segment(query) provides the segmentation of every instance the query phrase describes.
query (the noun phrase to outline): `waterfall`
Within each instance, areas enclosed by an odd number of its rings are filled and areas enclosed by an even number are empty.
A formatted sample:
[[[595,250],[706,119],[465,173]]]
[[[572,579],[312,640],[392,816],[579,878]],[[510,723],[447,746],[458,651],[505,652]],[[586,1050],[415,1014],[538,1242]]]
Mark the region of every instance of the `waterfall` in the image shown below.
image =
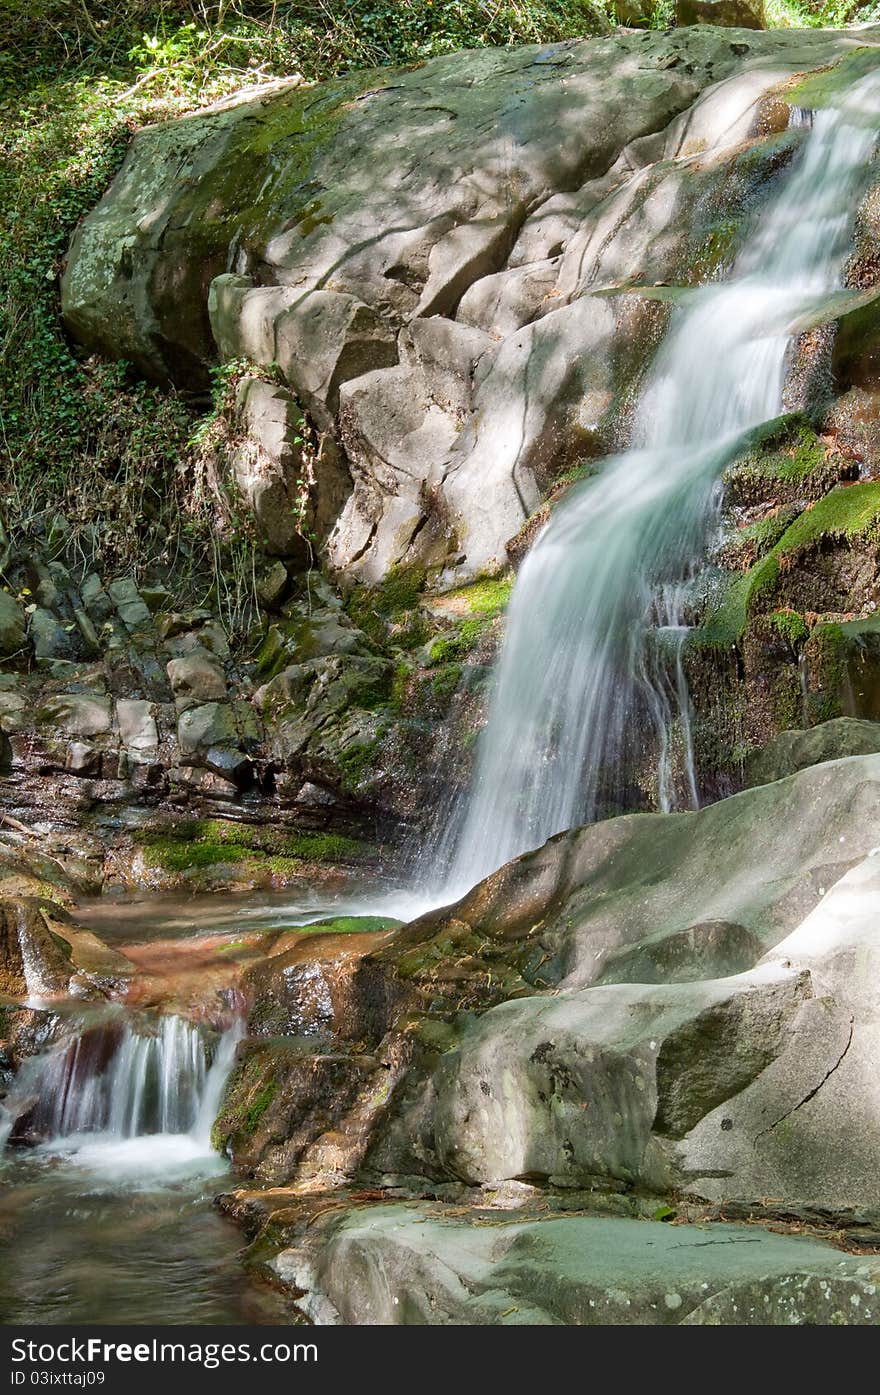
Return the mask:
[[[17,1141],[33,1142],[51,1151],[73,1153],[93,1162],[103,1153],[114,1161],[127,1157],[137,1164],[174,1157],[185,1160],[211,1156],[210,1131],[242,1031],[240,1021],[224,1032],[212,1051],[202,1028],[177,1015],[167,1014],[151,1020],[133,1020],[122,1012],[99,1024],[83,1023],[46,1052],[25,1062],[5,1103],[6,1135]]]
[[[476,773],[441,894],[450,901],[511,858],[576,824],[589,821],[619,794],[609,777],[632,759],[635,734],[652,727],[661,755],[659,803],[674,803],[669,758],[671,724],[676,718],[687,744],[690,712],[682,663],[682,583],[699,563],[718,504],[721,473],[752,430],[782,413],[786,373],[798,321],[840,286],[858,198],[880,125],[880,75],[872,74],[852,87],[839,107],[808,115],[795,110],[792,123],[805,128],[804,143],[794,165],[777,187],[726,281],[683,293],[641,399],[634,448],[607,460],[600,475],[573,489],[554,512],[523,565],[513,591],[488,722],[480,742]],[[671,646],[671,665],[658,680],[658,647],[664,632]],[[692,756],[686,753],[688,802],[697,802]]]

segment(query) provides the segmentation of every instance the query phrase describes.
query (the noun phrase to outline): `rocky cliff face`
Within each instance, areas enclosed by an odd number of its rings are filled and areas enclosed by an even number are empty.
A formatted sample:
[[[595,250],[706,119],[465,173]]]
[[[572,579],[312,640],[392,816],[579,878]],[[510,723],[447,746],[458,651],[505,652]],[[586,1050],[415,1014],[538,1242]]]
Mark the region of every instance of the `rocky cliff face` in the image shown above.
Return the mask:
[[[325,442],[311,492],[329,567],[346,582],[379,583],[393,567],[420,566],[441,588],[507,564],[511,544],[559,476],[625,440],[633,392],[663,326],[670,298],[655,285],[687,286],[713,276],[730,256],[752,208],[799,144],[784,97],[794,75],[838,59],[857,45],[852,35],[738,31],[698,27],[536,48],[455,55],[406,70],[368,74],[306,90],[283,88],[137,135],[121,174],[75,237],[64,282],[64,311],[71,333],[103,353],[128,358],[153,376],[198,387],[216,357],[278,364],[282,384],[270,401],[252,404],[250,428],[279,473],[297,469],[277,449],[285,414],[304,407]],[[286,547],[263,521],[272,549]]]
[[[104,576],[55,538],[5,557],[12,590],[0,596],[0,762],[18,854],[0,864],[6,987],[20,998],[27,946],[41,947],[55,983],[113,995],[125,969],[43,912],[60,863],[65,897],[107,883],[261,886],[376,869],[407,823],[424,829],[464,780],[513,572],[559,496],[629,440],[639,387],[673,306],[694,286],[723,274],[774,182],[800,149],[806,112],[880,60],[878,31],[778,33],[700,28],[457,56],[307,88],[282,85],[136,136],[122,172],[75,236],[63,285],[67,326],[84,344],[198,395],[216,361],[241,361],[233,431],[214,464],[249,512],[259,543],[253,608],[231,643],[216,599],[201,607],[175,594],[173,576]],[[247,1007],[247,1030],[213,1136],[240,1169],[273,1189],[226,1202],[259,1236],[250,1258],[302,1292],[311,1313],[387,1321],[402,1295],[408,1316],[500,1322],[520,1310],[540,1321],[584,1321],[616,1299],[594,1285],[568,1223],[517,1228],[490,1244],[473,1209],[453,1237],[434,1200],[605,1210],[598,1271],[652,1320],[721,1321],[771,1302],[779,1320],[834,1320],[855,1295],[868,1314],[875,1276],[841,1260],[829,1289],[827,1252],[768,1248],[767,1270],[743,1266],[733,1286],[697,1260],[669,1295],[618,1255],[623,1218],[769,1214],[876,1238],[876,940],[880,634],[877,187],[862,202],[845,291],[800,330],[782,419],[771,424],[727,472],[723,527],[694,586],[686,654],[702,811],[657,815],[653,751],[635,733],[626,814],[561,836],[501,869],[457,904],[402,926],[390,921],[284,930],[245,946],[226,983]],[[535,1273],[562,1273],[567,1244],[578,1252],[563,1294],[524,1278],[540,1232],[551,1238]],[[40,817],[52,838],[26,856],[27,825]],[[419,1196],[419,1206],[360,1211],[366,1201]]]

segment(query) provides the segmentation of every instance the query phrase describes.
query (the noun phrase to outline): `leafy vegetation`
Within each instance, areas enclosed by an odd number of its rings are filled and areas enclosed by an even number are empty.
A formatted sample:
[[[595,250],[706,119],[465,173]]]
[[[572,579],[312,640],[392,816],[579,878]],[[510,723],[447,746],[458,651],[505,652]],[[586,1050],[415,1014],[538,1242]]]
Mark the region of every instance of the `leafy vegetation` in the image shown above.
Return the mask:
[[[180,581],[218,589],[220,575],[234,577],[230,590],[237,593],[252,567],[252,540],[245,525],[210,481],[204,451],[217,410],[203,422],[206,404],[144,383],[126,366],[83,356],[65,337],[59,314],[59,282],[69,241],[79,219],[96,203],[124,157],[130,134],[138,125],[183,113],[248,84],[298,73],[308,82],[380,63],[416,63],[463,47],[556,41],[592,33],[616,18],[612,0],[361,0],[26,0],[3,0],[0,15],[0,488],[0,524],[46,540],[60,511],[67,545],[87,559],[100,554],[104,567],[141,573],[153,565],[173,570]],[[839,0],[819,6],[809,0],[771,0],[771,18],[777,24],[833,24],[873,16],[875,9]],[[667,0],[645,10],[650,24],[666,24],[671,19]],[[366,616],[362,625],[379,640],[384,621]],[[388,595],[390,613],[404,610],[403,598]],[[413,646],[425,639],[417,624],[409,635]]]

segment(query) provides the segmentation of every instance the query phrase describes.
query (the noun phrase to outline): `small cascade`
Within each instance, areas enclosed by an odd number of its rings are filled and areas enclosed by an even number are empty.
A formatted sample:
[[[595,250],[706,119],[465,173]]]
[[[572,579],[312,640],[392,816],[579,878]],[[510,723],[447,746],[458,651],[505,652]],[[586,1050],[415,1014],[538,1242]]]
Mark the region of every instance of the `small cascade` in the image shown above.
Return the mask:
[[[627,795],[607,782],[634,767],[646,728],[653,728],[660,757],[656,779],[661,807],[698,803],[683,652],[686,634],[677,583],[697,568],[719,508],[721,475],[757,426],[780,416],[797,325],[841,285],[855,214],[880,129],[880,75],[874,72],[851,88],[839,108],[792,112],[792,125],[804,127],[803,147],[791,169],[780,179],[726,281],[710,283],[684,297],[676,307],[641,400],[633,449],[605,461],[600,474],[572,489],[552,515],[521,568],[513,593],[488,722],[481,738],[474,782],[462,816],[438,839],[435,900],[452,901],[508,860],[574,825],[590,821]],[[684,748],[684,801],[675,797],[672,749]]]
[[[25,1062],[5,1103],[6,1134],[13,1143],[33,1143],[65,1151],[64,1140],[79,1145],[86,1143],[122,1144],[134,1140],[186,1140],[188,1153],[210,1154],[210,1131],[242,1031],[239,1021],[213,1043],[198,1025],[176,1015],[166,1014],[150,1020],[119,1013],[100,1023],[83,1022],[48,1051]]]

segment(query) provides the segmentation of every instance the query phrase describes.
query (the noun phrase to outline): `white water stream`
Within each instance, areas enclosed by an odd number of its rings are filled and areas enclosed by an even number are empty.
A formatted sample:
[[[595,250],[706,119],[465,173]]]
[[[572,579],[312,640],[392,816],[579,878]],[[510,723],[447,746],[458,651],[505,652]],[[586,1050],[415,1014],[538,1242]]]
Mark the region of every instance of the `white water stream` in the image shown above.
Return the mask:
[[[39,1152],[70,1157],[91,1171],[136,1177],[160,1174],[165,1181],[176,1172],[203,1171],[218,1160],[211,1147],[210,1134],[241,1033],[240,1022],[222,1034],[211,1056],[202,1029],[181,1017],[167,1013],[151,1025],[124,1020],[108,1027],[76,1030],[46,1052],[23,1063],[5,1108],[10,1120],[31,1105],[30,1128],[40,1140]]]
[[[856,208],[880,126],[880,75],[872,74],[853,86],[839,108],[817,111],[792,171],[783,176],[733,267],[730,280],[693,291],[676,310],[641,401],[634,448],[605,462],[600,475],[569,492],[527,557],[514,587],[489,719],[480,743],[475,778],[439,899],[451,902],[506,861],[565,829],[591,819],[616,792],[607,777],[626,762],[640,726],[653,725],[661,759],[658,786],[661,808],[673,804],[669,751],[671,723],[678,718],[688,744],[689,703],[681,663],[682,618],[679,587],[705,550],[723,469],[751,430],[780,415],[795,325],[840,285]],[[673,647],[670,676],[658,683],[655,656],[664,632]],[[698,797],[693,768],[686,751],[686,782],[691,803]]]

